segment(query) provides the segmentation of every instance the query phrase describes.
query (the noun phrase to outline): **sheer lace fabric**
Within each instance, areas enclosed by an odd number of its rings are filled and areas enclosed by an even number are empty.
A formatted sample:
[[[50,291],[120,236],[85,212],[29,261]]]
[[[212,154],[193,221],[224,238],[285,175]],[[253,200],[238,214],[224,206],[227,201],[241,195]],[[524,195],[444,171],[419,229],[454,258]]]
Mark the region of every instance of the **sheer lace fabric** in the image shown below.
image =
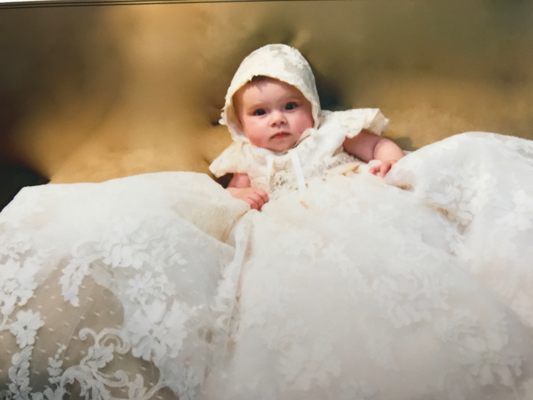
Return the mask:
[[[406,188],[432,208],[442,213],[461,235],[453,250],[463,260],[469,271],[499,296],[500,300],[512,308],[525,324],[533,329],[533,246],[529,245],[533,236],[533,141],[484,132],[472,132],[452,137],[439,143],[423,148],[402,159],[386,180],[390,184]]]
[[[119,179],[99,184],[49,185],[24,189],[0,216],[0,398],[15,399],[252,399],[470,399],[533,399],[533,256],[530,243],[533,232],[533,145],[531,141],[484,133],[461,134],[414,152],[397,163],[386,182],[363,171],[349,176],[324,173],[309,178],[305,190],[283,190],[259,212],[249,211],[203,174],[159,173]]]
[[[0,340],[3,349],[0,366],[0,398],[80,398],[93,399],[124,398],[192,398],[203,382],[210,360],[212,348],[216,346],[215,321],[222,333],[235,297],[230,286],[219,283],[230,270],[235,253],[233,246],[220,241],[247,207],[235,202],[219,202],[228,195],[205,175],[181,173],[160,173],[110,181],[102,184],[51,185],[25,189],[2,214],[0,222],[0,309],[1,313]],[[202,199],[204,208],[195,211],[191,205]],[[183,192],[183,187],[198,186],[195,192]]]
[[[271,191],[271,199],[260,212],[250,211],[205,175],[190,173],[154,173],[93,184],[49,185],[24,189],[0,216],[0,399],[43,399],[318,400],[528,400],[533,398],[533,158],[533,142],[485,133],[459,135],[412,153],[397,163],[385,181],[364,172],[366,168],[341,150],[343,141],[365,129],[381,134],[388,121],[376,108],[332,113],[321,110],[311,68],[298,50],[282,45],[268,45],[252,53],[240,66],[228,90],[221,120],[229,129],[235,142],[210,167],[217,177],[229,172],[248,172],[254,184]],[[253,148],[239,129],[232,106],[232,95],[255,75],[270,76],[296,86],[311,103],[315,126],[304,133],[298,145],[284,155]]]

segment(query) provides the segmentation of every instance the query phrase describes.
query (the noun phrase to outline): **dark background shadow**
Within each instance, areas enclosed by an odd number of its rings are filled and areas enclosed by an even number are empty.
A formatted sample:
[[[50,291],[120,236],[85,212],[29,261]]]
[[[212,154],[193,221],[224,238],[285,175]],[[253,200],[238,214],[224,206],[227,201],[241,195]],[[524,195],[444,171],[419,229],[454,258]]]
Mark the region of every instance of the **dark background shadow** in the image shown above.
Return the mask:
[[[2,57],[2,72],[0,76],[0,208],[5,205],[21,187],[48,182],[49,174],[37,160],[31,158],[32,150],[37,144],[34,138],[38,136],[40,127],[31,125],[31,129],[24,129],[34,116],[46,114],[55,115],[59,120],[76,108],[65,107],[66,102],[64,94],[75,93],[78,99],[94,98],[105,92],[107,96],[100,96],[101,100],[92,104],[96,109],[90,112],[104,114],[110,101],[108,93],[119,93],[120,77],[120,65],[115,57],[110,57],[115,51],[112,35],[106,34],[106,25],[101,21],[106,7],[99,6],[79,7],[62,6],[50,7],[8,7],[4,4],[0,13],[0,53]],[[65,153],[76,143],[76,133],[74,129],[54,133],[56,140],[50,144],[50,149],[66,146]],[[74,120],[76,115],[66,117]]]

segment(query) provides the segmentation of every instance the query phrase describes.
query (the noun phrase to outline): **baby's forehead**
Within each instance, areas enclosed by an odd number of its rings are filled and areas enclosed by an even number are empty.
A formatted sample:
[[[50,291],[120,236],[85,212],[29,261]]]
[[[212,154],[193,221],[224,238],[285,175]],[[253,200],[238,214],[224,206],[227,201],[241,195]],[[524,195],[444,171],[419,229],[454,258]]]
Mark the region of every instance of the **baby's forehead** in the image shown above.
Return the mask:
[[[240,95],[250,88],[255,89],[261,90],[268,86],[275,86],[281,90],[291,94],[291,95],[304,97],[301,91],[296,87],[290,84],[278,79],[265,76],[255,76],[240,88],[234,95]]]

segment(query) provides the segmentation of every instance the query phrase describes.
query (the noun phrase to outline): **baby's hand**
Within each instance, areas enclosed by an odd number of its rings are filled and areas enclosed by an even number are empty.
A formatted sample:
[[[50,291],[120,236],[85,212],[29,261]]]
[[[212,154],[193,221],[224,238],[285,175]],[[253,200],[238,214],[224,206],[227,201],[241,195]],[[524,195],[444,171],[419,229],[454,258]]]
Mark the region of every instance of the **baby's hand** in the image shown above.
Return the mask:
[[[249,204],[250,208],[258,210],[261,210],[262,206],[269,200],[268,195],[265,191],[257,188],[249,187],[240,188],[236,187],[228,187],[227,189],[233,197],[240,199],[244,201]]]
[[[383,161],[373,160],[369,163],[370,165],[368,170],[371,174],[383,177],[389,172],[392,167],[397,161],[398,160],[391,160]],[[377,161],[374,164],[373,161]]]

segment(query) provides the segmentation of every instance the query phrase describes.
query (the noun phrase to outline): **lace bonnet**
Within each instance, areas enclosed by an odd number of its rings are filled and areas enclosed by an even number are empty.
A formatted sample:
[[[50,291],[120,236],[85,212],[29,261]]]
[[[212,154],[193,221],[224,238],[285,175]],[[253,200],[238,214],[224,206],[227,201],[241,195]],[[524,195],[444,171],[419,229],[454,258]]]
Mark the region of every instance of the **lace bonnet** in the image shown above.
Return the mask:
[[[225,97],[225,104],[221,114],[220,123],[227,126],[234,141],[249,141],[240,128],[235,113],[233,103],[233,96],[239,89],[252,80],[253,76],[264,76],[280,80],[297,88],[310,103],[312,107],[312,114],[315,128],[318,127],[321,109],[314,76],[308,62],[296,48],[283,44],[269,44],[257,49],[248,55],[241,63],[233,77]]]

